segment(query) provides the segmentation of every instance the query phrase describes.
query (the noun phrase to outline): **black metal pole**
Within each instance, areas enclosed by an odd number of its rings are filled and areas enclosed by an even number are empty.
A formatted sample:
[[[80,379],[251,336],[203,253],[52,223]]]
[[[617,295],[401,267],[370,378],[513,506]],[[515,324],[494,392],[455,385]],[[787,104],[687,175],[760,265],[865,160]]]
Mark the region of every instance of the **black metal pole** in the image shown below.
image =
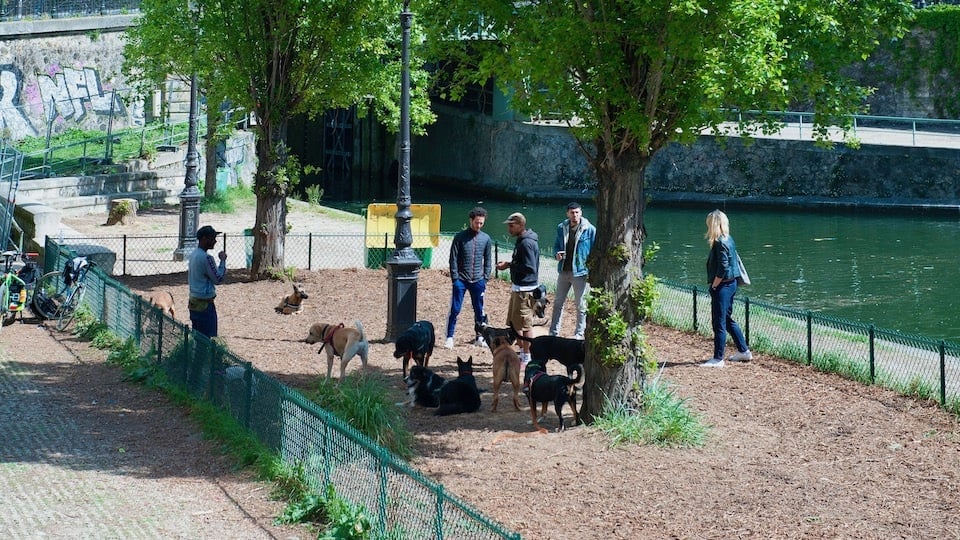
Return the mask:
[[[395,251],[386,261],[388,284],[388,305],[386,341],[393,341],[416,321],[417,283],[421,262],[411,247],[413,242],[410,222],[412,218],[410,188],[410,91],[409,56],[410,32],[413,14],[409,10],[409,0],[404,0],[403,10],[400,15],[400,21],[402,32],[402,67],[398,186],[395,240]]]
[[[180,219],[178,248],[174,251],[173,258],[177,261],[185,260],[191,251],[197,247],[197,240],[195,236],[199,220],[199,203],[201,196],[198,186],[199,153],[197,149],[198,129],[198,87],[196,71],[191,75],[188,126],[188,141],[185,168],[184,190],[180,193]]]

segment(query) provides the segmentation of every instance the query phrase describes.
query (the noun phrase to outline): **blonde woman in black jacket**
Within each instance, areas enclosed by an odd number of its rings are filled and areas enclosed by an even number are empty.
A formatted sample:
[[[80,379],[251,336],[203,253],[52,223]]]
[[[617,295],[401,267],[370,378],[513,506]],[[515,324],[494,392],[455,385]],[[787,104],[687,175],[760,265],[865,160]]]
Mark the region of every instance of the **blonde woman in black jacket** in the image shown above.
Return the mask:
[[[711,317],[714,336],[713,357],[700,365],[708,367],[724,367],[724,361],[727,333],[729,333],[738,351],[729,357],[729,361],[750,361],[752,356],[740,327],[732,317],[733,301],[738,286],[737,279],[740,275],[736,245],[730,233],[729,221],[727,216],[718,209],[707,215],[706,222],[707,231],[705,236],[711,247],[706,266],[711,299]]]

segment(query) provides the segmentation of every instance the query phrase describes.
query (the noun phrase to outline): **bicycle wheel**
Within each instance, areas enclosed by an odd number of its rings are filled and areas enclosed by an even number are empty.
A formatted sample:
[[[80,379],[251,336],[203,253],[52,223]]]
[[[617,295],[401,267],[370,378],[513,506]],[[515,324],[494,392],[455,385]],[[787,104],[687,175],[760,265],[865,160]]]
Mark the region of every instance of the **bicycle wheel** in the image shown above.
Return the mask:
[[[65,300],[68,292],[69,292],[63,283],[61,271],[54,271],[46,274],[37,280],[32,301],[32,309],[34,313],[38,318],[51,320],[57,318],[57,312]]]
[[[64,331],[74,319],[77,310],[82,300],[84,289],[81,283],[67,292],[67,298],[57,311],[57,331]]]

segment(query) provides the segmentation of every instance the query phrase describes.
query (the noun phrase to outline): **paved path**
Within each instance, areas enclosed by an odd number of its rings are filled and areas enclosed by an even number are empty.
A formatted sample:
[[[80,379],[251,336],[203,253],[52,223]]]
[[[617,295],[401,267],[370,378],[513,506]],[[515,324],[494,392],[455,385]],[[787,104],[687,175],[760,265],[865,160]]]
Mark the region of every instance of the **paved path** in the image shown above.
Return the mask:
[[[49,331],[30,323],[3,328],[0,342],[0,538],[299,538],[298,530],[273,528],[271,521],[278,504],[268,502],[269,486],[247,481],[230,471],[230,464],[197,434],[182,410],[169,404],[160,394],[121,380],[118,369],[102,364],[103,352],[92,353],[87,347],[70,347],[52,336]]]

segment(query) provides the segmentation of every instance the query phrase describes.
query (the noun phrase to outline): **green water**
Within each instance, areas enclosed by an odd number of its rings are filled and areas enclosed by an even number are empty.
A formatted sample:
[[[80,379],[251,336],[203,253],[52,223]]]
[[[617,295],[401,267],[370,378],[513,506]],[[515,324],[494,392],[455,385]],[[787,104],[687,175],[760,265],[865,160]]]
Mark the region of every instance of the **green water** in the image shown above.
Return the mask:
[[[887,215],[880,211],[869,213],[826,213],[783,211],[737,210],[728,212],[733,236],[753,282],[739,293],[759,300],[873,324],[882,327],[944,340],[960,341],[960,277],[957,249],[960,244],[960,219]],[[704,238],[706,210],[674,209],[653,206],[644,217],[649,241],[657,242],[662,249],[647,269],[659,277],[693,285],[706,283],[705,264],[708,248]],[[502,222],[512,211],[524,212],[530,228],[539,234],[542,251],[552,250],[557,225],[565,216],[565,204],[459,200],[454,196],[420,191],[412,191],[413,203],[441,203],[441,228],[443,232],[459,230],[465,226],[469,210],[479,204],[490,212],[485,229],[497,241],[512,243]],[[579,200],[588,219],[595,217],[595,210],[590,200]]]

